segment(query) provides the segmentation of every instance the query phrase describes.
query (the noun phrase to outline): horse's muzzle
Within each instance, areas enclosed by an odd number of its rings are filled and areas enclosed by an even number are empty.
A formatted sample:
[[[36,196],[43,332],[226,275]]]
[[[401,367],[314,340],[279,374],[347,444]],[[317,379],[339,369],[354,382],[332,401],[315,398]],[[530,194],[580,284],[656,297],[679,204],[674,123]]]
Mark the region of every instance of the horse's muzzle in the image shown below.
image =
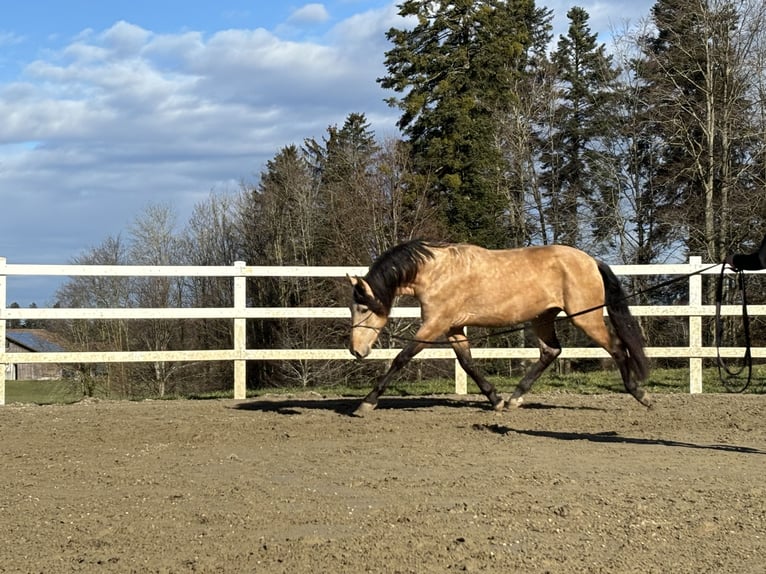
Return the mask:
[[[349,349],[352,355],[358,360],[364,359],[369,353],[369,348],[360,351],[352,346]]]

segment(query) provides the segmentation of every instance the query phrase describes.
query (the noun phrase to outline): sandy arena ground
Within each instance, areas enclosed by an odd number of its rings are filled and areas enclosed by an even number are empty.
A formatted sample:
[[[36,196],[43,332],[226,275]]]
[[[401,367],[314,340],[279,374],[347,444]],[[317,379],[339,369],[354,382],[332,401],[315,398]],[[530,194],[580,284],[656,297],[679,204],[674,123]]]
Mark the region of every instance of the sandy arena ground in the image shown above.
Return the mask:
[[[481,397],[382,398],[380,408],[364,419],[349,417],[358,400],[303,396],[245,401],[89,402],[66,406],[0,406],[0,572],[47,573],[89,572],[108,573],[430,573],[471,572],[524,573],[766,573],[766,396],[712,395],[659,395],[656,408],[647,411],[626,394],[578,396],[531,393],[526,407],[496,415]]]

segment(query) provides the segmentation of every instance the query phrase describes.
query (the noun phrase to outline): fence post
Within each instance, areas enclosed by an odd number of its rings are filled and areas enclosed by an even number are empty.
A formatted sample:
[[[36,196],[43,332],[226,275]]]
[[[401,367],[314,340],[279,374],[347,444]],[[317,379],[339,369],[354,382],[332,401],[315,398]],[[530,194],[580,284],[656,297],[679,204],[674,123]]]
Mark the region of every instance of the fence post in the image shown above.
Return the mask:
[[[3,356],[6,356],[6,328],[5,311],[7,303],[6,300],[6,276],[5,271],[6,261],[6,257],[0,257],[0,338],[3,346],[2,350]],[[7,364],[4,361],[0,363],[0,405],[5,405],[6,375]]]
[[[244,274],[245,261],[237,261],[233,263],[237,271],[234,280],[233,304],[236,311],[234,320],[233,331],[234,329],[233,338],[234,349],[238,358],[234,360],[234,399],[241,400],[246,398],[246,362],[245,358],[246,350],[246,321],[245,317],[246,301],[246,278]]]
[[[702,346],[702,317],[699,315],[692,315],[690,310],[689,321],[689,345],[690,349],[689,368],[689,390],[691,394],[697,394],[702,393],[702,358],[693,356]],[[702,304],[702,274],[690,275],[689,284],[689,303],[690,307],[700,307]],[[697,256],[691,256],[689,262],[692,267],[691,272],[698,271],[701,265],[701,257]]]
[[[459,395],[463,395],[467,394],[467,376],[465,370],[461,367],[459,362],[456,357],[454,366],[455,372],[455,393]],[[468,329],[464,328],[462,333],[466,334]]]

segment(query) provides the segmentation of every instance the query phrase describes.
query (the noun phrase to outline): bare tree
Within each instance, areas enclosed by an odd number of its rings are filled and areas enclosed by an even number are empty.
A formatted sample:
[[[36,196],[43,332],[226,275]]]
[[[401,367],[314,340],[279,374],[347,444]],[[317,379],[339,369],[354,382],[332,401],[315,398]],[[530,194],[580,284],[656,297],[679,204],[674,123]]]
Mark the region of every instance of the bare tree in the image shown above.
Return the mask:
[[[753,159],[761,153],[763,128],[753,122],[763,105],[754,82],[763,74],[754,74],[752,61],[763,58],[764,4],[755,0],[686,0],[680,3],[660,0],[652,10],[656,33],[642,40],[644,58],[639,67],[640,74],[647,83],[646,96],[655,132],[661,139],[661,152],[657,159],[658,181],[663,203],[667,206],[668,224],[685,231],[688,251],[714,261],[722,259],[732,246],[732,224],[756,206],[763,205],[764,197]]]
[[[196,205],[183,233],[182,241],[185,263],[191,265],[231,265],[236,261],[244,259],[237,224],[238,193],[213,192],[206,200]],[[192,307],[233,307],[233,284],[231,278],[217,277],[191,277],[186,279],[184,290],[184,302]],[[232,320],[201,319],[190,322],[184,333],[185,346],[201,349],[218,349],[231,348],[233,344]],[[188,368],[184,373],[184,381],[187,387],[200,391],[210,391],[228,388],[233,375],[231,363],[226,361],[218,362],[207,361]]]
[[[142,265],[170,265],[183,263],[185,258],[182,241],[176,230],[176,215],[170,204],[151,204],[136,218],[130,228],[131,243],[129,253],[130,263]],[[180,277],[144,277],[135,279],[132,291],[132,304],[137,307],[181,307],[184,302],[184,280]],[[182,328],[179,321],[158,319],[136,321],[132,326],[135,340],[142,350],[164,351],[180,347],[182,343]],[[154,393],[161,396],[172,390],[173,376],[183,368],[183,364],[164,361],[156,361],[151,364],[151,369],[148,373],[137,367],[135,372]]]
[[[126,277],[88,276],[78,276],[68,279],[57,291],[55,297],[57,307],[72,308],[121,308],[130,306],[131,279]],[[130,349],[130,334],[126,320],[77,319],[52,323],[52,328],[62,333],[75,348],[82,351],[111,350],[123,351]],[[112,363],[108,365],[86,364],[73,365],[84,396],[91,396],[98,390],[111,394],[115,392],[130,397],[132,381],[124,365]],[[127,250],[120,237],[108,237],[99,245],[72,260],[74,265],[123,265],[127,263]]]

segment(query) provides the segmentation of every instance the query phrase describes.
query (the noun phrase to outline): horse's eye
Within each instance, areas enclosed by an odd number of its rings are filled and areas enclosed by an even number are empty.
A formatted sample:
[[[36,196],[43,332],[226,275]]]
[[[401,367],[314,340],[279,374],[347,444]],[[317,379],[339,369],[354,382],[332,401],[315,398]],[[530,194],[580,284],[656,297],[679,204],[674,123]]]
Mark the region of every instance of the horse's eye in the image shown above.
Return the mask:
[[[368,312],[368,308],[367,307],[362,305],[358,305],[357,307],[357,311],[360,313],[366,313]]]

